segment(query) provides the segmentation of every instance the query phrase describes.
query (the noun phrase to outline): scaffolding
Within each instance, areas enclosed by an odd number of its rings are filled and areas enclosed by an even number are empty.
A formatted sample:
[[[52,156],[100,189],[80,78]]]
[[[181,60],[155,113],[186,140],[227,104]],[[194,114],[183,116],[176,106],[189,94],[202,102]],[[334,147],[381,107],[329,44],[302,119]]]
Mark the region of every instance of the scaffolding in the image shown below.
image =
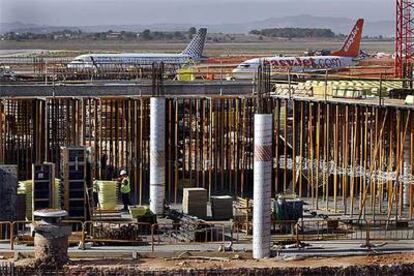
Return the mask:
[[[396,24],[395,47],[395,76],[401,78],[411,78],[412,72],[414,37],[414,20],[413,16],[414,2],[413,0],[396,0]]]

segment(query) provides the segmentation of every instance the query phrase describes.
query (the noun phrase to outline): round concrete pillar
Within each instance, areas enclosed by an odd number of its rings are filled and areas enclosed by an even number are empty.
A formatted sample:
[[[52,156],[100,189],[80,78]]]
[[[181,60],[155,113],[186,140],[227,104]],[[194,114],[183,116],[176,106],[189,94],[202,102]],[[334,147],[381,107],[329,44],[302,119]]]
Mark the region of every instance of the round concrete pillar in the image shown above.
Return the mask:
[[[256,114],[254,118],[254,192],[253,215],[253,258],[258,259],[265,258],[270,256],[271,230],[271,194],[272,172],[272,114]]]
[[[162,215],[164,211],[165,187],[166,183],[165,176],[165,135],[166,113],[166,99],[163,97],[152,97],[150,100],[150,210],[157,215]]]
[[[71,233],[71,226],[63,225],[61,222],[61,218],[67,215],[67,211],[46,209],[44,210],[39,210],[34,212],[34,216],[43,220],[32,223],[32,231],[34,234],[34,240],[35,260],[38,265],[50,267],[61,267],[68,262],[68,238]]]

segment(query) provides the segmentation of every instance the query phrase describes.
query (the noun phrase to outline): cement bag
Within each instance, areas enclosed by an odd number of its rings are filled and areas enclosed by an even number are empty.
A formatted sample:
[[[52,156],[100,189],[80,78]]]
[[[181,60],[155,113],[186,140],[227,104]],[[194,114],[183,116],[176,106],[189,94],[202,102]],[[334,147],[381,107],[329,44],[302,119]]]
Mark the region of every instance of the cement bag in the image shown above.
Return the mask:
[[[115,181],[102,181],[98,180],[97,182],[98,190],[98,194],[99,206],[101,209],[110,210],[116,209],[117,205],[118,198],[117,195],[117,182]]]

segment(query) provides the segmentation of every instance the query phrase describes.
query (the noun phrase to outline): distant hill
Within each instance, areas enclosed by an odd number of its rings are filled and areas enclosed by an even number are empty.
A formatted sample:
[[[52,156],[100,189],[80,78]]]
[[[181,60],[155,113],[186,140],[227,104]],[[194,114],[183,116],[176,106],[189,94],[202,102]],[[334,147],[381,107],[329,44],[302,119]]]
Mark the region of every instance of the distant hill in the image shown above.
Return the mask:
[[[33,24],[28,24],[20,22],[13,22],[9,23],[0,23],[0,33],[3,33],[13,31],[25,30],[33,28],[39,28],[39,25]]]
[[[28,24],[20,22],[6,23],[0,23],[0,33],[15,31],[21,32],[28,31],[36,33],[43,33],[67,29],[72,30],[81,30],[87,32],[101,32],[110,30],[117,31],[143,31],[144,29],[170,31],[185,30],[192,26],[204,26],[208,28],[210,32],[215,33],[219,32],[228,33],[247,33],[252,30],[256,29],[293,27],[304,28],[329,28],[337,34],[348,34],[352,27],[355,19],[331,17],[326,17],[306,15],[298,15],[294,16],[278,17],[243,23],[207,24],[194,24],[186,23],[176,24],[178,23],[170,24],[166,23],[143,25],[108,25],[67,27],[69,26],[43,26],[32,24]],[[364,35],[375,36],[382,35],[388,37],[394,36],[394,22],[390,21],[379,21],[371,22],[367,21],[364,27]]]
[[[43,33],[47,33],[57,31],[65,30],[65,29],[73,31],[76,31],[80,29],[80,27],[64,26],[51,26],[41,25],[31,24],[19,22],[12,22],[10,23],[0,23],[0,33],[15,32],[22,32]]]

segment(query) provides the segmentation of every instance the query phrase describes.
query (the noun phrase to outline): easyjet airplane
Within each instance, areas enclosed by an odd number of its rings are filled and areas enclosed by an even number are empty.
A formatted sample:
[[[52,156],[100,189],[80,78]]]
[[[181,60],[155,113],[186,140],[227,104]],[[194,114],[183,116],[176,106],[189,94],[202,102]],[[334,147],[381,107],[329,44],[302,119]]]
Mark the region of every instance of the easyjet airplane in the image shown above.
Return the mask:
[[[151,64],[154,62],[161,62],[175,64],[184,64],[199,60],[203,58],[202,56],[206,38],[207,30],[206,28],[200,28],[197,33],[193,38],[184,51],[178,54],[169,54],[163,53],[159,54],[155,53],[135,53],[113,54],[89,54],[77,56],[66,66],[69,68],[80,69],[100,67],[105,68],[112,65],[123,65],[146,64]]]
[[[364,19],[358,19],[354,27],[349,35],[346,39],[341,49],[332,52],[328,55],[324,56],[313,56],[291,57],[278,57],[258,58],[247,60],[237,66],[232,72],[233,79],[253,79],[257,74],[258,68],[261,62],[270,63],[272,72],[287,72],[290,68],[290,72],[296,73],[309,72],[314,72],[330,70],[335,70],[354,65],[361,60],[360,53],[360,43],[362,34]]]

